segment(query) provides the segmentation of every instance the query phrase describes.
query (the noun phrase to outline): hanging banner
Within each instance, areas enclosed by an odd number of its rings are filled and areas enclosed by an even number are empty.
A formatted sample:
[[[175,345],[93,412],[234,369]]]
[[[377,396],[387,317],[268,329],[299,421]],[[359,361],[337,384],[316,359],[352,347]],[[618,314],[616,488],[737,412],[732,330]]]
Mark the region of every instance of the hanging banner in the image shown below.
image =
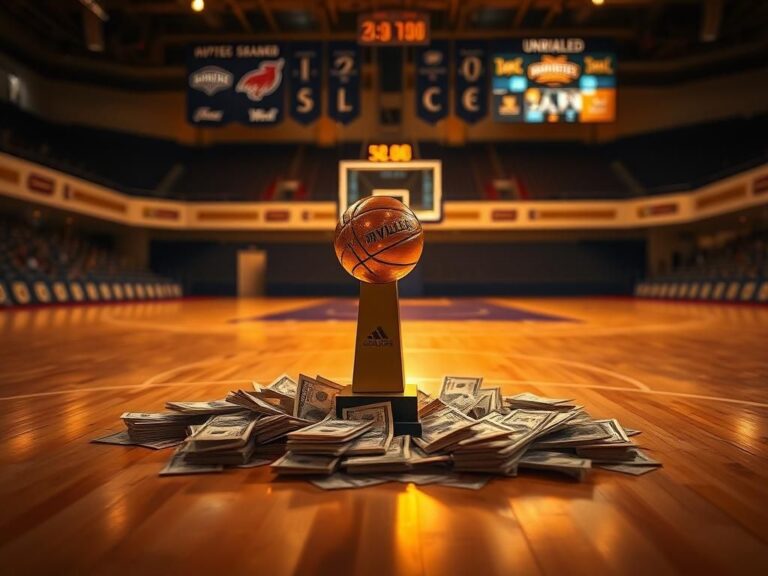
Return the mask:
[[[487,58],[487,46],[485,42],[471,41],[458,41],[455,45],[455,114],[468,123],[474,123],[485,117],[488,111],[488,95],[486,62]]]
[[[357,44],[353,42],[335,42],[328,45],[328,113],[331,118],[343,124],[347,124],[354,120],[360,114],[360,79],[361,57],[360,50]]]
[[[416,107],[417,115],[425,121],[433,124],[446,117],[448,110],[449,44],[445,42],[434,42],[427,47],[415,49],[416,73]]]
[[[321,89],[322,43],[299,43],[291,45],[290,66],[290,113],[292,118],[303,124],[308,124],[318,119],[321,111],[320,105]]]
[[[187,64],[188,68],[187,119],[192,125],[217,126],[235,121],[248,125],[272,125],[282,121],[284,102],[284,80],[285,55],[283,46],[274,43],[262,44],[243,43],[239,44],[208,44],[191,46],[188,50]]]

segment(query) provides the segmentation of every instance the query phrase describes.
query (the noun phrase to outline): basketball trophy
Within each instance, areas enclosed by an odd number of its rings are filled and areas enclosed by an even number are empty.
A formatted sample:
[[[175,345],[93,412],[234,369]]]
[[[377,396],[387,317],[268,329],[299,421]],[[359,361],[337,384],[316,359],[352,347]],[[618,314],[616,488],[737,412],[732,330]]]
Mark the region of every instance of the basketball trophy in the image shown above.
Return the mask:
[[[399,200],[385,196],[370,196],[362,199],[348,208],[337,225],[334,244],[336,255],[343,268],[360,282],[360,294],[352,385],[345,388],[336,398],[336,410],[339,417],[346,408],[388,401],[392,407],[395,434],[421,435],[421,425],[418,420],[417,387],[412,384],[407,386],[404,376],[397,280],[408,274],[417,264],[423,250],[423,230],[415,214]]]

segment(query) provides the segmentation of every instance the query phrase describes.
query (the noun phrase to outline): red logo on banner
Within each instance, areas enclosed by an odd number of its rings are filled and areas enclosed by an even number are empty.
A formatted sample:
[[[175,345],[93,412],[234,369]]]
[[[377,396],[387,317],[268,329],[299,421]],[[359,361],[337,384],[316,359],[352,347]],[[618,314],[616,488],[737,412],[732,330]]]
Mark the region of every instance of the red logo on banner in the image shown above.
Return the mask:
[[[240,79],[235,90],[241,93],[245,93],[248,98],[253,101],[260,101],[266,96],[273,93],[280,85],[282,80],[282,72],[284,61],[282,58],[275,60],[261,62],[258,68],[247,73]]]

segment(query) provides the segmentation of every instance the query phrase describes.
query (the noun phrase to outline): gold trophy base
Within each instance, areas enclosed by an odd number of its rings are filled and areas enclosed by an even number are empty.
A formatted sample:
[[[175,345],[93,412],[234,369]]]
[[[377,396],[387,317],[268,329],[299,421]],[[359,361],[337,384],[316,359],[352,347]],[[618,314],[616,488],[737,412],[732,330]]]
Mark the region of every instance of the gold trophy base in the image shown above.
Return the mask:
[[[337,417],[341,418],[344,409],[383,402],[389,402],[392,408],[395,435],[402,435],[421,436],[422,428],[418,418],[417,386],[413,384],[406,384],[404,392],[397,393],[375,392],[366,392],[360,393],[354,392],[352,386],[346,386],[336,397],[336,409]]]

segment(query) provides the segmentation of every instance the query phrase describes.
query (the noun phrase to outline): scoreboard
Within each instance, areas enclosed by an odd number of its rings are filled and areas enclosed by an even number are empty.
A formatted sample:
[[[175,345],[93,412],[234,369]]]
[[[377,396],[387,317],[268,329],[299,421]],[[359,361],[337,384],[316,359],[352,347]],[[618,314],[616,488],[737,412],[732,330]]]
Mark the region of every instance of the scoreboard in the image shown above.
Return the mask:
[[[359,45],[376,46],[401,46],[430,44],[430,24],[429,15],[425,13],[401,11],[362,13],[358,18],[358,27],[357,36]]]
[[[575,38],[528,38],[496,45],[491,56],[492,104],[495,120],[506,122],[544,123],[549,122],[610,122],[615,119],[616,99],[616,57],[610,45],[604,41]]]

